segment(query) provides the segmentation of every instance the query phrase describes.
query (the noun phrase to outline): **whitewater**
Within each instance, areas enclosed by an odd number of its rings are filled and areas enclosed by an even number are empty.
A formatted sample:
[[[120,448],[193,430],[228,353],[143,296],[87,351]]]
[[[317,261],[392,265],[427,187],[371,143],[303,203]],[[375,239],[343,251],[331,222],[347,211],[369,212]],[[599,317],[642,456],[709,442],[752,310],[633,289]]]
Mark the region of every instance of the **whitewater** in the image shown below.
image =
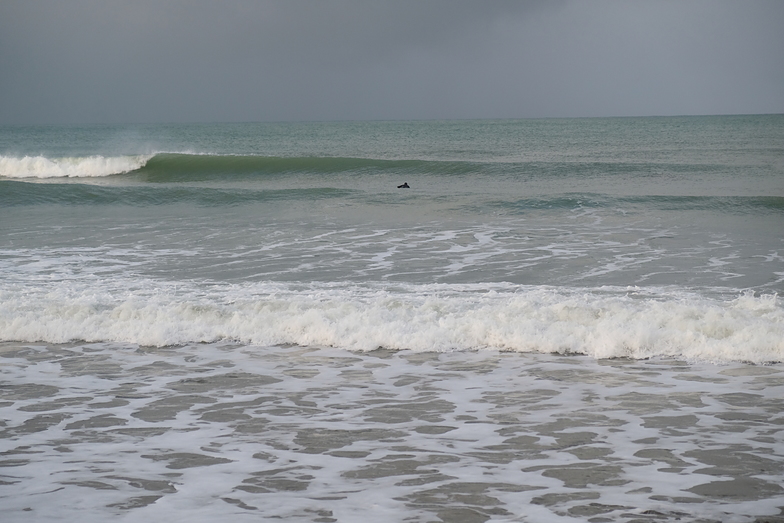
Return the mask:
[[[727,301],[709,300],[696,295],[609,288],[569,293],[549,288],[522,289],[505,285],[483,286],[479,294],[476,285],[398,285],[393,291],[383,286],[311,285],[306,287],[264,283],[249,285],[211,285],[201,289],[191,283],[166,284],[144,280],[129,288],[113,288],[100,281],[83,286],[53,283],[38,291],[22,287],[4,291],[0,311],[0,335],[3,339],[33,342],[65,343],[74,340],[127,342],[145,346],[163,346],[230,341],[259,345],[287,344],[340,347],[360,352],[379,348],[420,351],[484,350],[584,354],[597,358],[624,357],[638,359],[663,356],[719,362],[736,360],[757,363],[779,362],[784,351],[784,310],[776,295],[746,295]]]
[[[96,177],[113,175],[135,170],[143,166],[151,156],[138,155],[115,157],[106,157],[99,155],[85,157],[48,158],[44,156],[26,157],[19,158],[8,156],[0,156],[0,176],[8,178],[50,178],[73,177]]]

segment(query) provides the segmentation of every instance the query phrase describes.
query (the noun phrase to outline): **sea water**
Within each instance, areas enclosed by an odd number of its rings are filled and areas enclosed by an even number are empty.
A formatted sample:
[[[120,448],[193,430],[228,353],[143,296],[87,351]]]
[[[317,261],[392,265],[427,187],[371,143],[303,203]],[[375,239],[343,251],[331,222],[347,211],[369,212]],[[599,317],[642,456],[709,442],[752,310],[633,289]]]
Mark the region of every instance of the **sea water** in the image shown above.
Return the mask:
[[[749,521],[778,514],[784,506],[784,419],[784,305],[784,115],[748,116],[412,122],[352,122],[0,128],[0,506],[7,521],[282,519],[288,521]]]

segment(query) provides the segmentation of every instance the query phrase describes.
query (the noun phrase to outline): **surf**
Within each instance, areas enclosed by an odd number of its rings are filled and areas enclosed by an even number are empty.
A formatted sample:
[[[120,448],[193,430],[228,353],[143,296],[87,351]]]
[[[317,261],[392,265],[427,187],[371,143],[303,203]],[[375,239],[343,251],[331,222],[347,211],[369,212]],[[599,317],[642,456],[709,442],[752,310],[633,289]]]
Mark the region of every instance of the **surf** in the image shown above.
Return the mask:
[[[49,158],[45,156],[24,156],[20,158],[11,156],[0,156],[0,176],[13,179],[35,178],[39,179],[54,178],[67,178],[100,177],[109,176],[134,171],[144,166],[153,155],[137,155],[115,156],[92,155],[80,157],[63,157]]]
[[[487,165],[477,162],[406,159],[387,159],[352,157],[312,156],[295,157],[198,153],[159,152],[145,155],[106,156],[98,155],[79,157],[50,158],[45,156],[25,156],[21,158],[10,156],[0,156],[0,177],[17,179],[32,178],[66,178],[99,177],[126,174],[138,175],[142,181],[164,183],[242,178],[247,176],[280,175],[295,173],[327,174],[353,172],[362,173],[384,172],[450,174],[456,175],[473,173],[487,170]]]
[[[581,354],[599,359],[614,358],[648,359],[660,357],[723,363],[734,361],[761,363],[784,361],[784,309],[777,295],[742,294],[730,299],[717,299],[684,290],[619,288],[567,289],[542,286],[484,285],[393,285],[287,284],[267,282],[233,285],[117,279],[100,282],[58,282],[37,291],[7,285],[0,292],[0,341],[63,343],[78,341],[133,343],[150,347],[228,341],[256,345],[328,346],[362,352],[380,348],[421,352],[494,351]]]

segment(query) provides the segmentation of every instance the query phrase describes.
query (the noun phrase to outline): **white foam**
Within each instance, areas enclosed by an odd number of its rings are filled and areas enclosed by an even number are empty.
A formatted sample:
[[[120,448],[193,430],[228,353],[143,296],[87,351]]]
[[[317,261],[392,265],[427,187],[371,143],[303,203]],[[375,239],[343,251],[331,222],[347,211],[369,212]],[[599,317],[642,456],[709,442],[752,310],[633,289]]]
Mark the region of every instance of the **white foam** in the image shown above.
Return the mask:
[[[0,494],[5,522],[50,521],[269,521],[314,521],[320,513],[342,522],[385,521],[431,521],[444,507],[524,515],[533,521],[576,521],[599,506],[607,520],[623,520],[657,511],[665,519],[747,522],[779,512],[782,457],[776,435],[784,390],[781,366],[761,367],[654,362],[592,362],[582,357],[564,358],[534,354],[524,356],[487,352],[442,354],[423,358],[405,351],[392,355],[347,354],[332,349],[244,346],[225,344],[143,349],[108,343],[69,347],[5,347],[0,368],[5,395],[1,406],[5,483]],[[738,492],[737,497],[695,493],[689,489],[735,478],[767,486],[773,494]],[[213,464],[184,463],[186,456],[221,459]]]
[[[6,156],[0,156],[0,176],[10,178],[47,178],[70,177],[98,177],[118,174],[135,170],[143,166],[153,155],[109,156],[94,155],[85,157],[48,158],[44,156],[25,156],[21,158]]]
[[[745,361],[760,363],[784,360],[784,308],[776,295],[743,295],[728,301],[685,292],[602,289],[583,291],[544,287],[445,285],[354,285],[324,284],[296,285],[265,283],[234,285],[178,284],[147,280],[61,281],[37,289],[11,284],[0,290],[0,340],[61,343],[75,340],[125,342],[153,346],[232,340],[263,345],[290,344],[338,347],[361,352],[381,347],[422,351],[480,350],[485,349],[531,352],[585,354],[598,358],[627,357],[639,359],[662,356],[714,362]]]

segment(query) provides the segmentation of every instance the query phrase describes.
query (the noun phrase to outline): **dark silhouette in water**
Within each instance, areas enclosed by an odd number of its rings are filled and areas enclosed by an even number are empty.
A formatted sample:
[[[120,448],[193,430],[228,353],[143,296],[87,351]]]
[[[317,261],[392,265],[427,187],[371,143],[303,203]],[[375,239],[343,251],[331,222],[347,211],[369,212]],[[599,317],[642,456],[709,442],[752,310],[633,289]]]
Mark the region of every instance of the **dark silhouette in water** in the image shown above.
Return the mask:
[[[397,186],[397,188],[410,188],[410,187],[407,182],[406,182],[401,185]]]

